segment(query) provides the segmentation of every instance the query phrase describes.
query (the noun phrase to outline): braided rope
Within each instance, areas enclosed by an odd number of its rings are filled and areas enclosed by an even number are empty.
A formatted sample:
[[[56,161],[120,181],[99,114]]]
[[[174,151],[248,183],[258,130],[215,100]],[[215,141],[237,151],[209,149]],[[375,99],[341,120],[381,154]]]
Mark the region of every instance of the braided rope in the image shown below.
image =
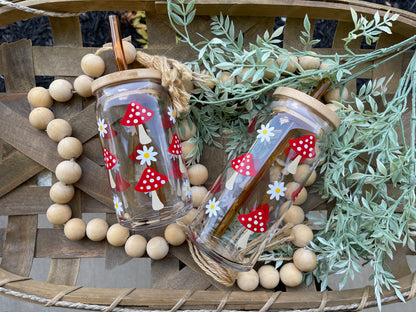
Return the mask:
[[[65,301],[59,301],[54,304],[54,306],[59,307],[87,310],[96,311],[105,311],[109,306],[87,304],[81,303],[77,303]],[[34,295],[30,295],[0,287],[0,293],[7,295],[34,302],[45,304],[49,302],[49,299],[41,297]],[[360,303],[353,303],[355,304],[333,306],[324,308],[322,312],[344,311],[349,310],[353,310],[357,309],[360,305]],[[308,309],[286,310],[282,310],[279,312],[319,312],[319,308],[312,308]],[[383,298],[380,303],[384,304],[389,303],[397,300],[399,298],[395,295]],[[143,309],[138,310],[134,309],[114,308],[113,311],[116,312],[143,312]],[[364,308],[377,305],[377,300],[367,301]],[[213,310],[180,310],[186,312],[207,312]],[[169,312],[169,310],[146,310],[146,312]],[[405,297],[409,295],[410,291],[406,291],[401,294]],[[222,310],[225,312],[241,312],[236,310]],[[253,311],[246,311],[249,312],[255,312]],[[274,295],[277,297],[279,295]]]
[[[1,5],[13,8],[30,13],[36,14],[39,15],[44,15],[54,17],[71,17],[80,15],[82,13],[66,13],[47,11],[33,8],[16,3],[5,0],[0,0],[0,5]]]

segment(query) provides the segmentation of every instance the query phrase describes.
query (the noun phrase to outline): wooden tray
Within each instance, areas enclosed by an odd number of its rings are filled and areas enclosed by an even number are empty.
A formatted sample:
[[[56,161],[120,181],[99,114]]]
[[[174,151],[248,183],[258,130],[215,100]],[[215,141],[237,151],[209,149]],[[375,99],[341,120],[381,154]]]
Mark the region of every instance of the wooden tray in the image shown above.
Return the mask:
[[[4,76],[7,92],[0,95],[0,214],[7,217],[7,228],[0,228],[0,255],[2,259],[0,271],[0,293],[36,303],[102,311],[107,306],[120,306],[146,310],[188,309],[203,310],[222,309],[276,311],[291,309],[311,309],[315,311],[360,309],[375,304],[372,287],[366,287],[341,291],[318,292],[314,287],[303,286],[282,292],[258,291],[247,293],[234,288],[225,288],[206,276],[193,261],[186,246],[171,248],[170,257],[187,265],[183,270],[169,268],[169,279],[160,271],[171,262],[155,264],[153,272],[169,289],[92,288],[75,286],[81,258],[104,258],[108,260],[117,256],[117,249],[104,242],[98,243],[89,241],[73,242],[65,238],[61,228],[38,228],[38,215],[44,214],[51,203],[48,195],[49,187],[36,185],[36,175],[46,169],[52,172],[61,160],[56,151],[56,144],[49,139],[44,132],[34,130],[28,122],[29,106],[25,95],[35,84],[35,76],[57,76],[71,80],[81,74],[80,61],[82,56],[97,49],[83,47],[78,17],[50,17],[54,46],[32,46],[31,41],[26,39],[1,45],[0,74]],[[202,34],[209,32],[209,15],[222,13],[233,17],[236,27],[244,32],[245,40],[255,39],[257,34],[273,27],[274,17],[286,17],[284,47],[297,47],[296,35],[302,27],[303,17],[307,13],[313,25],[316,19],[338,20],[338,26],[331,48],[314,49],[319,53],[333,53],[343,47],[341,40],[351,28],[350,6],[359,13],[371,16],[379,9],[381,14],[390,8],[359,1],[255,0],[226,1],[202,0],[197,2],[197,16],[191,27]],[[82,179],[76,183],[76,197],[71,203],[74,217],[86,213],[105,213],[111,223],[115,222],[111,199],[97,135],[94,104],[75,96],[69,105],[54,105],[55,115],[69,120],[73,127],[75,136],[83,142],[85,152],[79,161],[83,171]],[[159,54],[185,61],[195,57],[187,46],[176,43],[175,33],[169,26],[165,1],[143,0],[102,1],[98,0],[81,1],[69,0],[27,0],[14,3],[54,12],[76,12],[94,10],[145,10],[149,39],[148,54]],[[394,25],[392,36],[381,36],[376,48],[387,46],[413,35],[416,29],[416,15],[400,10],[390,9],[402,15]],[[393,268],[407,299],[413,298],[416,290],[416,281],[409,269],[404,250],[402,256],[396,256]],[[384,76],[388,73],[396,73],[388,91],[393,93],[410,57],[409,53],[405,54],[369,73],[364,78]],[[28,279],[34,258],[51,258],[50,271],[46,282]],[[0,26],[32,17],[37,15],[0,5]],[[209,185],[223,166],[217,162],[209,162],[210,155],[219,153],[215,148],[209,148],[201,162],[209,167],[210,175]],[[396,301],[393,291],[384,291],[384,303]],[[309,202],[307,209],[322,207],[320,200],[316,198]],[[360,52],[360,42],[354,48]],[[349,90],[356,90],[353,83]]]

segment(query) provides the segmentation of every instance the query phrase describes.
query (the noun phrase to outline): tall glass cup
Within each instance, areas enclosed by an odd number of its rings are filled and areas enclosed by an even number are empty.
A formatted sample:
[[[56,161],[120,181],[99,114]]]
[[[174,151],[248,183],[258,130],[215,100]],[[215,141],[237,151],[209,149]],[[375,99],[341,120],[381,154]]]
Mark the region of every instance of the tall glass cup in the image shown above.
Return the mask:
[[[290,88],[280,87],[274,92],[272,100],[267,109],[270,113],[257,124],[255,130],[247,134],[246,141],[250,147],[242,154],[230,159],[198,209],[198,214],[188,229],[189,237],[199,250],[221,264],[237,271],[242,271],[251,269],[280,225],[278,221],[280,217],[291,205],[305,199],[302,190],[311,173],[321,160],[322,152],[327,148],[329,134],[339,126],[340,121],[337,115],[318,100],[306,94]]]
[[[104,161],[112,194],[114,206],[119,223],[131,229],[148,229],[168,224],[184,216],[192,207],[192,202],[187,172],[182,154],[181,143],[179,139],[173,107],[168,93],[160,84],[161,75],[158,71],[147,69],[135,69],[112,73],[97,79],[93,82],[92,89],[97,99],[96,114],[99,133],[103,149]]]

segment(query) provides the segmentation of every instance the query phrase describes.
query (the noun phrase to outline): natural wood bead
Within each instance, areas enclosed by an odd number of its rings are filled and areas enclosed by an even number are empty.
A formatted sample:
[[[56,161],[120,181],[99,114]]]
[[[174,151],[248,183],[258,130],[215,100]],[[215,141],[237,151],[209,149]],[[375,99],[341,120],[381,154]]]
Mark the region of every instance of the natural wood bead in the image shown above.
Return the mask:
[[[80,179],[82,174],[82,170],[80,166],[74,161],[69,160],[65,160],[58,164],[55,170],[55,174],[58,180],[66,184],[72,184],[76,182]]]
[[[54,141],[58,142],[64,138],[67,137],[71,136],[72,132],[72,126],[66,120],[57,118],[59,119],[54,119],[49,122],[46,128],[46,131],[50,139],[54,140]]]
[[[86,229],[86,224],[82,219],[78,218],[72,218],[65,224],[64,229],[64,233],[67,238],[71,240],[75,240],[75,241],[83,239],[85,237]]]
[[[317,175],[316,171],[314,170],[311,171],[311,167],[307,164],[302,164],[297,167],[296,172],[293,176],[294,180],[295,181],[299,183],[304,183],[304,186],[309,186],[313,184],[315,182]],[[308,174],[310,176],[307,178]]]
[[[104,73],[105,69],[105,64],[102,58],[99,56],[89,53],[84,56],[81,60],[81,68],[83,72],[87,75],[91,77],[98,77],[100,76]]]
[[[192,154],[190,153],[195,150],[195,144],[188,141],[183,141],[185,142],[181,142],[183,156],[186,162],[192,158],[188,155]]]
[[[274,266],[270,265],[262,265],[258,270],[259,281],[261,286],[266,289],[274,289],[279,283],[280,279],[278,270],[276,270]]]
[[[159,236],[155,236],[148,241],[146,248],[147,253],[151,259],[156,260],[160,260],[167,256],[169,250],[169,246],[167,242],[163,237]]]
[[[77,158],[82,155],[83,149],[83,147],[81,141],[74,137],[66,137],[59,141],[57,148],[58,154],[63,158],[68,160],[73,158]]]
[[[57,225],[61,225],[65,223],[70,219],[72,215],[72,211],[69,205],[56,203],[54,204],[53,204],[47,209],[46,216],[48,220],[51,224]]]
[[[70,184],[65,184],[60,181],[57,182],[51,186],[49,193],[49,195],[52,201],[59,204],[64,204],[69,202],[74,196],[75,192],[74,187]]]
[[[50,109],[43,107],[38,107],[34,109],[33,109],[29,115],[29,121],[32,126],[40,130],[44,130],[48,127],[47,126],[55,117],[53,113]]]
[[[301,271],[292,263],[285,263],[280,269],[280,279],[284,285],[288,286],[289,287],[295,287],[300,285],[302,281],[303,277],[303,275]]]
[[[208,177],[208,170],[204,165],[200,164],[196,164],[188,167],[188,177],[191,185],[201,185],[205,183],[207,181]]]
[[[343,88],[342,95],[341,94],[341,89],[342,88],[339,87],[331,89],[324,94],[324,99],[326,103],[332,103],[333,101],[340,102],[342,96],[342,100],[347,100],[349,96],[349,92],[347,88],[345,87]]]
[[[69,81],[62,79],[57,79],[52,82],[49,86],[49,92],[52,98],[57,101],[62,102],[66,102],[70,100],[72,98],[73,94],[73,89],[72,85]]]
[[[29,103],[34,107],[44,107],[48,108],[53,104],[53,100],[49,92],[46,88],[42,87],[33,87],[28,93],[27,98]]]
[[[178,134],[181,141],[184,141],[188,140],[196,134],[196,127],[194,123],[189,124],[187,120],[185,120],[179,128],[179,134]],[[183,125],[183,129],[182,127]],[[185,131],[182,131],[183,130]]]
[[[108,227],[108,223],[104,220],[100,218],[94,218],[87,223],[86,230],[86,234],[89,239],[93,241],[101,241],[106,238],[107,231],[109,226]]]
[[[93,95],[91,87],[93,80],[92,78],[86,75],[80,75],[75,79],[73,84],[75,90],[78,94],[79,95],[83,97],[90,97]]]
[[[305,70],[314,70],[319,69],[321,61],[319,57],[309,56],[311,55],[306,55],[298,58],[299,65]],[[310,52],[309,50],[309,53],[313,54],[317,54],[314,52]]]
[[[123,48],[126,61],[127,64],[129,64],[133,63],[136,59],[137,52],[136,49],[133,44],[127,41],[122,41]]]
[[[316,267],[317,263],[317,257],[315,253],[311,250],[306,248],[299,248],[294,252],[293,257],[293,262],[298,269],[304,272],[308,272],[312,270]]]
[[[178,246],[182,245],[185,241],[187,236],[186,235],[184,229],[179,225],[175,223],[170,223],[166,228],[164,232],[164,236],[166,240],[170,245],[174,246]]]
[[[302,224],[297,224],[299,225],[294,226],[291,231],[291,236],[293,237],[292,242],[295,246],[300,247],[304,247],[308,245],[313,239],[313,233],[311,229],[306,225]]]
[[[190,224],[195,218],[197,214],[197,209],[193,209],[192,207],[186,216],[179,220],[177,222],[182,225],[182,224],[186,226]]]
[[[283,55],[276,59],[276,61],[279,67],[282,67],[282,65],[286,60],[287,64],[285,70],[286,71],[292,73],[293,73],[297,70],[298,58],[297,56],[291,55],[288,58],[287,54],[286,56],[284,56]]]
[[[192,186],[191,189],[191,193],[193,202],[193,206],[194,208],[198,208],[202,203],[204,199],[208,192],[207,188],[206,188],[203,186]]]
[[[141,235],[137,234],[130,236],[127,240],[124,247],[127,255],[134,258],[138,258],[143,256],[145,254],[147,242],[146,238]]]
[[[237,276],[237,284],[240,289],[244,291],[251,291],[255,290],[258,286],[259,282],[259,277],[257,273],[254,269],[249,270],[251,271],[245,272],[239,272]]]
[[[286,186],[285,197],[290,200],[291,198],[292,200],[292,194],[299,189],[300,185],[299,183],[295,182],[288,182]],[[300,205],[304,203],[307,199],[307,192],[305,188],[303,186],[301,190],[295,199],[293,203],[296,205]]]
[[[108,228],[107,235],[106,235],[108,243],[113,246],[119,247],[124,245],[126,242],[129,236],[129,229],[117,223],[112,225]]]
[[[291,204],[291,201],[287,201],[281,205],[278,212],[279,219],[286,211],[286,213],[283,219],[283,222],[287,224],[290,223],[296,225],[304,222],[304,213],[303,209],[299,206]],[[288,205],[290,205],[289,209],[287,209]]]

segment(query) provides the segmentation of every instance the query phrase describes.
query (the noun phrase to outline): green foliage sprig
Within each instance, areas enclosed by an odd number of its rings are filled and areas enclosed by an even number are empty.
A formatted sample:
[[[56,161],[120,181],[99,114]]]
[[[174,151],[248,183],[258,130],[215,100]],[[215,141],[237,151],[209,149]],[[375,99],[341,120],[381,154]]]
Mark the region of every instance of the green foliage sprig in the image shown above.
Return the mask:
[[[329,216],[322,215],[318,218],[309,215],[309,220],[321,228],[311,247],[319,256],[318,267],[313,273],[321,283],[323,290],[327,287],[328,274],[335,273],[342,275],[340,289],[361,270],[362,262],[369,263],[373,269],[372,279],[377,300],[381,306],[382,286],[395,290],[398,297],[404,300],[396,280],[384,260],[392,258],[397,245],[402,244],[415,249],[413,237],[416,233],[415,190],[415,141],[416,119],[415,107],[416,91],[416,61],[414,57],[401,81],[393,100],[387,100],[385,96],[386,85],[390,79],[382,78],[371,82],[361,88],[357,94],[352,94],[352,101],[339,103],[345,108],[340,111],[341,125],[332,138],[332,144],[327,155],[327,161],[321,168],[323,178],[316,189],[336,205]],[[345,39],[344,54],[316,55],[327,65],[325,70],[305,70],[299,66],[296,74],[286,71],[291,55],[299,56],[312,55],[308,50],[318,41],[312,38],[309,19],[305,15],[304,28],[299,37],[303,49],[284,49],[279,46],[283,28],[278,28],[270,35],[267,31],[253,43],[245,43],[241,32],[237,33],[231,19],[222,15],[212,18],[211,28],[214,38],[208,39],[201,36],[199,43],[192,43],[188,27],[195,15],[194,1],[168,0],[169,18],[181,41],[185,42],[198,53],[197,59],[187,64],[195,71],[209,73],[216,82],[213,88],[203,85],[192,94],[190,118],[196,123],[199,135],[194,139],[198,146],[197,159],[205,143],[220,146],[215,139],[226,134],[229,139],[227,153],[245,151],[244,138],[248,124],[268,103],[271,91],[280,86],[289,86],[308,93],[324,78],[329,79],[333,85],[342,87],[349,81],[414,47],[416,36],[389,47],[362,54],[356,54],[348,47],[352,41],[364,38],[367,44],[373,44],[381,33],[391,33],[390,28],[398,16],[387,12],[382,19],[378,13],[370,21],[350,10],[354,27]],[[409,95],[413,95],[410,143],[406,136],[402,119]],[[264,257],[279,257],[283,255],[285,248],[268,252]],[[234,79],[222,80],[225,71]],[[373,63],[357,72],[359,65]],[[307,281],[312,281],[312,273],[304,275]],[[276,62],[277,57],[284,60],[280,66]]]

